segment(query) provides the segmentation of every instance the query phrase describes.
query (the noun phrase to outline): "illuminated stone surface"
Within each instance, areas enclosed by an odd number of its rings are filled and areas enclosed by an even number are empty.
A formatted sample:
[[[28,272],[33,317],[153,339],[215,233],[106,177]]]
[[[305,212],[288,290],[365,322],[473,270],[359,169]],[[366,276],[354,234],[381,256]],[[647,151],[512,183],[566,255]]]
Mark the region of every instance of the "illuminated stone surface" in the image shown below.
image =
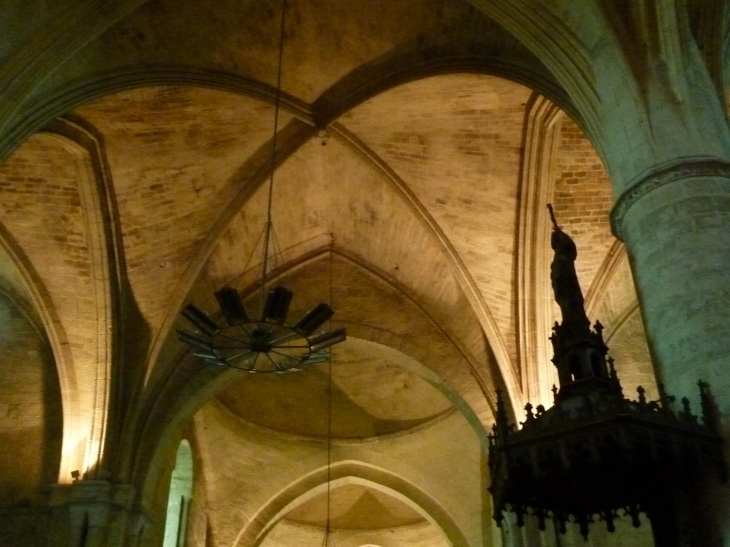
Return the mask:
[[[482,441],[493,420],[494,389],[502,388],[519,415],[526,401],[550,403],[549,326],[556,317],[545,272],[546,239],[534,228],[545,219],[544,203],[553,202],[560,223],[574,235],[579,249],[578,271],[592,320],[601,319],[627,393],[640,383],[652,394],[655,370],[676,395],[694,393],[697,379],[710,381],[724,416],[730,415],[730,382],[727,378],[728,213],[730,142],[724,100],[723,2],[684,2],[648,2],[652,9],[630,10],[582,0],[535,4],[505,0],[306,0],[288,3],[278,141],[282,162],[276,171],[273,215],[280,254],[274,262],[276,279],[294,291],[292,318],[331,296],[336,313],[332,325],[347,327],[353,349],[342,347],[334,400],[337,461],[373,488],[384,485],[421,507],[433,520],[402,527],[401,544],[499,545],[490,516]],[[142,0],[63,2],[9,0],[0,7],[0,159],[0,291],[14,302],[3,334],[0,421],[0,544],[46,546],[46,529],[61,543],[80,545],[85,521],[76,499],[89,494],[99,510],[88,514],[96,534],[88,545],[160,545],[174,454],[184,435],[195,456],[188,546],[287,544],[294,528],[313,539],[320,529],[284,519],[285,505],[322,486],[325,376],[314,370],[308,379],[252,380],[201,368],[174,336],[185,302],[215,313],[213,291],[228,283],[249,295],[260,273],[259,239],[265,218],[279,22],[274,4],[245,1]],[[724,538],[730,538],[729,493],[717,491],[718,507],[708,509]],[[556,541],[533,530],[504,532],[514,545]],[[384,534],[362,534],[341,544],[390,546]],[[120,488],[72,486],[72,471]],[[632,535],[595,538],[596,545],[629,544]],[[116,494],[130,497],[112,514],[103,509]],[[613,223],[626,248],[611,235],[608,214],[617,202]],[[45,485],[61,483],[49,499]],[[256,294],[245,301],[256,310]]]

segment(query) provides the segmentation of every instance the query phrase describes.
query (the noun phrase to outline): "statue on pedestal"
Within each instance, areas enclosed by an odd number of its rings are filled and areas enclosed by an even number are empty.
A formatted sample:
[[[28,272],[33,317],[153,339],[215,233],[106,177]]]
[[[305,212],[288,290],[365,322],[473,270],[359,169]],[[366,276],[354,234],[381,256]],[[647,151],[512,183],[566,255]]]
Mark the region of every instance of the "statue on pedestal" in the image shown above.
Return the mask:
[[[575,269],[575,261],[577,257],[577,251],[576,246],[570,236],[561,230],[556,221],[552,207],[549,203],[548,207],[554,229],[551,236],[551,246],[555,253],[551,268],[551,280],[555,298],[561,310],[564,326],[568,328],[588,328],[590,323],[585,313],[584,306],[584,300]]]

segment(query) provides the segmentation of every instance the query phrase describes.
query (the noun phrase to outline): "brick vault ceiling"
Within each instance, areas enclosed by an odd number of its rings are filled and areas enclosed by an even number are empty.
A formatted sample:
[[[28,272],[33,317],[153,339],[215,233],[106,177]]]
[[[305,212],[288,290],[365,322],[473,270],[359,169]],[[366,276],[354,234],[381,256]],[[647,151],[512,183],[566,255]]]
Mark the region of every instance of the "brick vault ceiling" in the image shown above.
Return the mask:
[[[529,90],[494,77],[457,75],[433,78],[404,86],[364,103],[341,119],[350,141],[344,142],[334,134],[305,141],[276,173],[273,219],[281,248],[308,251],[308,241],[325,242],[327,233],[334,233],[338,246],[397,277],[399,283],[428,303],[430,313],[449,317],[453,312],[444,310],[460,291],[451,275],[431,277],[434,268],[447,269],[442,252],[428,229],[398,192],[409,191],[457,249],[497,320],[514,358],[513,270],[514,234],[521,140],[521,124]],[[235,195],[247,181],[246,164],[271,136],[272,107],[247,97],[197,88],[161,87],[128,91],[102,99],[74,111],[101,131],[115,189],[129,277],[139,309],[154,331],[160,327],[178,280]],[[247,199],[222,233],[209,262],[214,282],[224,282],[240,276],[260,232],[265,212],[265,189],[258,189]],[[400,190],[373,168],[371,161],[379,162],[399,178]],[[365,160],[352,141],[370,151]]]
[[[417,375],[402,367],[410,357],[385,346],[357,339],[352,339],[336,347],[333,355],[332,380],[331,434],[335,438],[365,438],[397,432],[422,425],[448,411],[452,405],[439,391]],[[320,366],[300,374],[284,375],[242,375],[218,396],[224,404],[243,418],[263,426],[298,435],[325,438],[328,433],[328,367]]]
[[[515,244],[525,113],[532,92],[517,84],[491,76],[452,74],[423,79],[385,91],[342,115],[325,132],[296,134],[297,119],[284,110],[279,121],[283,136],[293,130],[292,142],[279,143],[289,154],[276,172],[274,216],[277,241],[287,262],[328,245],[333,233],[337,248],[380,272],[412,296],[478,366],[493,366],[481,341],[483,323],[459,307],[466,287],[454,277],[444,244],[450,246],[494,320],[505,354],[501,365],[517,371]],[[164,340],[179,299],[236,280],[254,281],[259,251],[255,248],[265,216],[267,147],[272,131],[273,106],[246,95],[188,86],[151,86],[113,94],[77,108],[72,114],[98,130],[114,191],[129,282],[137,305],[154,338]],[[558,145],[556,184],[558,208],[587,259],[578,271],[586,290],[611,243],[606,218],[612,197],[599,161],[580,131],[566,118]],[[31,138],[5,165],[10,180],[20,174],[58,180],[86,176],[81,159],[58,140],[42,136]],[[39,261],[59,262],[69,275],[89,275],[89,252],[81,238],[83,209],[72,195],[64,217],[70,235],[50,253],[30,241],[55,226],[53,212],[44,215],[46,224],[18,237],[31,256],[38,252]],[[6,203],[6,222],[11,228],[17,216],[17,230],[28,222],[22,195]],[[577,201],[574,187],[583,184],[595,205]],[[200,272],[195,283],[180,283],[191,270]],[[70,324],[68,331],[84,329]]]
[[[488,401],[496,387],[508,387],[516,405],[523,401],[527,360],[520,343],[536,324],[519,325],[519,308],[525,297],[519,282],[520,231],[531,158],[526,152],[526,126],[537,95],[525,86],[487,74],[507,74],[558,101],[561,96],[545,68],[512,37],[469,3],[449,0],[309,0],[289,3],[283,82],[284,106],[280,120],[282,163],[276,171],[274,221],[281,254],[277,279],[296,291],[292,314],[300,314],[317,301],[331,299],[338,311],[334,325],[346,325],[352,339],[336,352],[336,432],[349,458],[367,455],[384,466],[443,456],[450,469],[481,469],[481,451],[470,425],[450,408],[467,408],[483,425],[492,421]],[[0,168],[0,226],[5,244],[0,255],[0,320],[19,342],[7,360],[27,359],[22,379],[35,387],[54,383],[53,365],[60,371],[61,392],[76,410],[64,410],[65,441],[92,452],[66,433],[84,429],[87,410],[96,404],[95,384],[111,361],[112,327],[124,333],[123,400],[138,404],[149,392],[131,393],[136,372],[155,389],[176,371],[185,350],[171,332],[182,325],[177,312],[187,300],[213,313],[212,291],[227,283],[247,292],[258,274],[256,242],[263,228],[277,48],[277,13],[259,0],[152,0],[97,33],[85,24],[67,40],[78,48],[66,51],[61,28],[67,19],[39,9],[37,27],[49,26],[48,39],[26,40],[17,58],[37,59],[37,80],[21,82],[3,110],[3,127],[26,127],[42,107],[65,116],[25,140]],[[651,382],[652,374],[628,264],[608,232],[611,189],[599,158],[576,124],[560,113],[554,120],[556,134],[548,174],[559,218],[578,243],[580,281],[607,296],[593,299],[631,384]],[[219,490],[221,506],[251,492],[252,515],[263,502],[258,469],[251,471],[237,456],[247,449],[252,457],[281,458],[281,474],[296,481],[287,433],[321,438],[324,374],[320,369],[294,387],[274,385],[277,379],[236,380],[194,417],[198,441],[211,443],[204,470]],[[336,493],[337,526],[374,528],[423,522],[409,507],[369,487],[342,488]],[[24,406],[32,432],[7,429],[4,439],[18,445],[20,454],[39,452],[44,430],[57,418],[60,400],[47,400],[42,414],[37,391],[22,394],[12,387],[18,379],[10,374],[0,377],[0,393],[14,396],[7,405]],[[41,463],[27,457],[27,468],[13,484],[22,497],[45,480]],[[288,515],[294,524],[322,525],[321,495]],[[123,297],[113,293],[103,256],[115,254],[121,259]],[[58,124],[87,131],[79,143],[58,135]],[[412,433],[361,446],[351,440],[406,431]],[[102,227],[107,216],[121,239],[117,250]],[[216,458],[224,451],[239,467],[228,475]],[[114,207],[102,209],[96,192],[103,187]],[[115,297],[125,299],[123,316],[110,312]],[[309,439],[308,449],[322,459],[322,442]],[[546,275],[538,297],[550,301]],[[338,252],[331,261],[324,251],[331,246]],[[201,422],[217,432],[208,439]],[[5,427],[16,411],[8,406]]]

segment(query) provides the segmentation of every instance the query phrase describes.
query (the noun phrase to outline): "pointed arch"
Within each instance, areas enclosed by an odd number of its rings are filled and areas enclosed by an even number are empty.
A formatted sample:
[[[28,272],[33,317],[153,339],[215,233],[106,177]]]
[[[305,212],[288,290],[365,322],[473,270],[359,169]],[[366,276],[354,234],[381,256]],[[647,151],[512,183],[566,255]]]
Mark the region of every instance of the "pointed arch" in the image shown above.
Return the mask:
[[[188,441],[184,438],[180,443],[176,455],[174,468],[171,475],[164,532],[163,547],[177,547],[185,544],[185,538],[187,526],[187,518],[189,511],[189,505],[192,495],[194,471],[192,450]]]
[[[30,233],[22,223],[14,222],[0,228],[1,243],[10,259],[19,271],[30,305],[36,310],[48,338],[57,367],[62,396],[64,435],[59,483],[71,482],[71,471],[96,472],[102,460],[107,428],[111,378],[113,333],[117,323],[115,314],[118,246],[113,233],[113,191],[102,147],[94,130],[69,119],[57,119],[34,138],[45,145],[61,151],[76,160],[78,175],[69,185],[77,201],[68,203],[76,215],[76,262],[59,260],[62,244],[47,248],[55,258],[40,264],[46,253],[34,244],[35,233]],[[87,293],[85,300],[69,304],[71,295],[78,297],[71,286],[64,295],[50,295],[59,273],[72,280],[81,269],[87,270],[83,277]],[[76,306],[80,306],[88,320],[84,328],[76,325]],[[46,179],[41,178],[32,183],[42,197],[41,183]],[[42,216],[52,210],[40,204],[37,212]],[[83,378],[93,378],[91,385],[81,386]]]
[[[379,490],[396,498],[411,507],[444,533],[454,547],[469,547],[466,536],[446,510],[431,496],[406,479],[379,467],[353,460],[334,463],[329,471],[331,482],[330,486],[346,484],[361,484]],[[323,467],[306,475],[273,496],[249,521],[240,531],[232,547],[244,545],[258,546],[270,530],[286,513],[327,489],[328,468]]]
[[[375,325],[358,322],[347,322],[347,318],[334,321],[334,325],[347,327],[349,336],[371,341],[394,348],[423,363],[423,368],[411,371],[421,376],[438,389],[456,406],[474,431],[483,447],[488,445],[486,425],[492,421],[492,411],[489,406],[487,396],[482,390],[469,370],[473,365],[468,354],[464,353],[410,297],[375,269],[360,260],[338,252],[337,257],[349,268],[378,283],[379,290],[386,290],[390,303],[394,306],[391,296],[398,296],[407,313],[417,316],[421,325],[430,329],[423,336],[434,342],[436,338],[441,338],[439,349],[436,353],[423,348],[422,338],[400,334],[385,325]],[[132,481],[139,486],[144,500],[151,499],[165,455],[170,453],[183,427],[203,405],[238,376],[236,371],[222,367],[203,366],[181,346],[178,364],[166,377],[161,390],[140,409],[139,416],[144,418],[137,426],[141,433],[135,441],[122,445],[129,448],[120,455],[132,471]],[[328,259],[331,248],[327,247],[290,263],[272,277],[272,282],[294,272],[300,275],[305,268],[313,266],[321,259]],[[449,348],[450,359],[443,360],[445,348]]]

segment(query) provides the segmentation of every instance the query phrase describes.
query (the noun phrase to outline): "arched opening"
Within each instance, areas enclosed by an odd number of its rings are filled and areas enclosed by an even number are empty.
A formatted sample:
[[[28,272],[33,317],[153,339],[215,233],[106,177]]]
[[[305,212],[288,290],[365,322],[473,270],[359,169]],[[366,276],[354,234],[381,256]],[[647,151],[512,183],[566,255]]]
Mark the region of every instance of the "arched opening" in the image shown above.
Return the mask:
[[[259,543],[260,547],[277,547],[292,544],[315,547],[323,544],[328,533],[332,545],[412,545],[420,543],[436,547],[447,547],[451,544],[445,532],[423,508],[407,497],[385,486],[355,477],[343,477],[332,482],[330,491],[326,484],[321,485],[293,502],[290,509],[273,525]],[[326,532],[327,514],[331,515],[330,531]]]
[[[570,366],[570,371],[573,381],[577,381],[583,379],[584,376],[582,368],[582,363],[581,356],[575,353],[574,353],[569,356]]]
[[[178,448],[174,469],[171,476],[165,525],[163,547],[179,547],[184,545],[187,525],[187,516],[192,492],[193,474],[192,452],[188,440],[182,440]]]
[[[590,363],[593,376],[597,378],[601,378],[604,376],[601,365],[601,359],[598,353],[594,351],[590,351],[589,354]]]
[[[322,543],[327,512],[331,511],[334,544],[348,543],[353,545],[366,543],[408,545],[421,540],[426,544],[464,546],[470,544],[459,525],[437,500],[408,481],[382,469],[358,461],[347,461],[336,464],[331,471],[330,491],[328,487],[324,468],[311,473],[292,484],[273,499],[239,533],[235,545],[257,545],[267,547],[292,544],[291,537],[301,535],[301,544],[318,545]],[[327,508],[327,497],[331,497],[331,509]],[[367,515],[354,516],[361,511]],[[387,507],[378,507],[382,503]]]

